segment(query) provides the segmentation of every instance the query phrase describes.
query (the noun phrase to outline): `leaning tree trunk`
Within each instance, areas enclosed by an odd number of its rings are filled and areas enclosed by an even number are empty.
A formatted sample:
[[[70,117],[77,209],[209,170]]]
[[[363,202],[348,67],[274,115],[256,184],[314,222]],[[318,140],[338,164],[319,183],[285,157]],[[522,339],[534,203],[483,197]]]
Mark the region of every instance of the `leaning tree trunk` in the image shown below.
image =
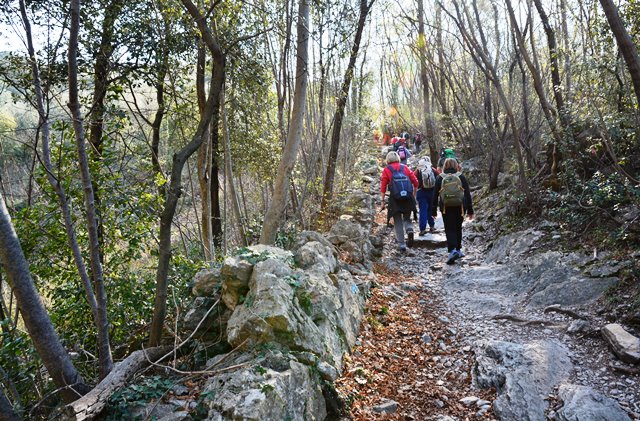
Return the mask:
[[[19,240],[13,226],[1,192],[0,193],[0,262],[3,266],[9,283],[17,300],[18,307],[29,335],[48,372],[65,402],[72,402],[76,399],[90,390],[73,365],[69,356],[59,340],[50,319],[34,285],[29,269],[28,263],[21,248]]]
[[[523,35],[518,25],[512,5],[510,0],[505,0],[512,27],[518,48],[532,76],[534,89],[538,97],[542,109],[553,135],[555,142],[560,142],[560,136],[558,132],[555,118],[556,112],[548,101],[544,88],[544,83],[541,75],[538,69],[533,62],[527,50]]]
[[[640,107],[640,59],[638,55],[637,49],[634,43],[625,27],[623,22],[619,15],[618,10],[612,0],[600,0],[600,3],[606,16],[612,31],[616,39],[620,51],[624,58],[631,77],[637,101],[636,107]]]
[[[294,90],[293,109],[286,141],[277,174],[273,196],[265,216],[260,239],[260,244],[274,244],[278,229],[282,221],[287,202],[292,173],[295,165],[298,152],[300,146],[304,117],[306,110],[306,94],[308,78],[308,71],[309,7],[308,0],[300,0],[298,11],[297,34],[297,40],[296,81]]]
[[[367,17],[374,0],[369,3],[365,0],[360,0],[360,13],[353,45],[349,62],[344,77],[341,89],[337,98],[336,110],[334,116],[331,143],[323,189],[323,194],[321,202],[321,214],[324,220],[327,213],[329,201],[332,197],[335,176],[336,164],[340,142],[340,137],[345,108],[350,88],[363,31]]]
[[[88,230],[91,269],[97,304],[98,346],[100,370],[100,376],[105,377],[113,367],[113,363],[109,341],[106,292],[104,287],[103,270],[101,260],[100,244],[98,226],[98,219],[91,177],[89,171],[88,159],[85,144],[85,137],[78,93],[78,65],[77,61],[78,49],[78,40],[80,21],[80,0],[72,0],[70,4],[70,13],[71,17],[68,54],[69,93],[69,107],[72,117],[78,157],[78,162],[84,193],[87,230]]]
[[[225,56],[218,42],[206,24],[205,20],[195,5],[189,0],[182,0],[182,4],[196,22],[206,44],[213,56],[214,66],[214,73],[209,88],[209,92],[205,108],[195,133],[190,142],[174,154],[170,182],[162,214],[160,220],[159,245],[159,259],[156,274],[156,293],[153,318],[150,330],[149,346],[157,346],[161,343],[163,325],[166,314],[169,266],[172,252],[171,243],[171,229],[179,198],[182,193],[182,171],[188,159],[201,145],[215,109],[219,108],[220,100],[225,74]]]
[[[14,409],[11,403],[5,395],[1,388],[0,391],[0,421],[20,421],[21,419],[14,410]]]

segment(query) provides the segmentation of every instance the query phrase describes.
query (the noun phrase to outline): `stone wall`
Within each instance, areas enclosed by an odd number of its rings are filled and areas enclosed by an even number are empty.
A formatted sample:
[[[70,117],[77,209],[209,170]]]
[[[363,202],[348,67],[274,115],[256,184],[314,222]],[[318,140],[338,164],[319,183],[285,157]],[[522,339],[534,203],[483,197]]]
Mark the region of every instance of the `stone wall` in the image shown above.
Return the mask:
[[[202,271],[195,277],[193,291],[196,298],[184,319],[184,326],[195,333],[202,343],[217,341],[228,344],[232,351],[211,358],[204,368],[212,373],[201,393],[208,413],[207,420],[244,419],[250,420],[283,419],[322,420],[340,406],[332,383],[341,373],[344,355],[354,346],[363,314],[366,295],[375,276],[372,272],[372,259],[381,254],[382,241],[370,235],[374,223],[379,167],[373,166],[364,170],[362,190],[350,192],[341,207],[346,211],[327,233],[307,231],[300,233],[292,250],[260,245],[241,249],[237,255],[227,257],[220,268]]]

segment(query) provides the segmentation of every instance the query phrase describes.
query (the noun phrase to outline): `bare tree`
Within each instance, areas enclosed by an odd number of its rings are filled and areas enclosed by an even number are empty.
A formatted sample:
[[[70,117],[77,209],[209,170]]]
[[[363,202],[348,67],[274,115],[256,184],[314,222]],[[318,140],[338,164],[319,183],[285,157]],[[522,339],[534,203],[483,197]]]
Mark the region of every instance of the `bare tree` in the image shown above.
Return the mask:
[[[71,112],[78,156],[78,163],[82,181],[85,202],[86,222],[89,240],[91,270],[97,305],[98,345],[101,377],[105,377],[113,367],[113,363],[108,333],[107,300],[104,284],[103,271],[101,260],[100,244],[96,206],[85,144],[85,136],[78,94],[78,67],[77,63],[78,47],[78,37],[80,25],[80,0],[70,0],[70,30],[68,54],[69,94],[68,106]]]
[[[321,204],[321,214],[325,216],[328,209],[329,200],[332,196],[335,177],[336,165],[340,143],[340,138],[343,120],[351,83],[354,75],[354,71],[359,50],[363,31],[370,10],[375,0],[360,0],[359,15],[355,36],[348,65],[345,72],[341,88],[336,100],[336,109],[333,120],[333,127],[331,143],[323,187],[323,194]]]
[[[92,312],[94,320],[97,326],[98,342],[106,340],[107,344],[99,345],[99,358],[111,359],[109,344],[109,336],[108,329],[100,333],[100,328],[107,328],[101,320],[106,320],[106,314],[100,314],[101,310],[106,312],[106,306],[100,308],[79,246],[73,225],[72,217],[68,198],[60,182],[54,175],[51,161],[50,142],[50,121],[44,105],[44,94],[34,48],[31,27],[27,14],[24,0],[20,0],[20,10],[25,30],[25,34],[35,94],[35,103],[39,118],[39,123],[41,138],[42,159],[49,183],[55,191],[63,217],[67,239],[81,282],[85,291],[85,295]],[[104,366],[109,367],[109,361],[104,361]],[[104,357],[102,352],[108,352]]]
[[[260,244],[271,244],[275,242],[277,232],[282,220],[286,206],[292,172],[295,165],[299,147],[301,142],[301,136],[306,108],[306,96],[308,77],[309,4],[307,0],[300,0],[298,9],[296,67],[296,78],[293,102],[293,111],[291,116],[287,138],[279,165],[274,188],[274,193],[268,209],[266,213],[260,238]]]
[[[435,122],[431,110],[431,105],[429,89],[429,79],[427,71],[427,41],[425,32],[424,11],[424,0],[417,0],[418,26],[418,50],[420,65],[420,77],[422,84],[422,99],[423,123],[426,130],[426,139],[429,145],[431,161],[435,163],[438,159],[438,141],[436,134]]]
[[[159,259],[156,274],[156,294],[154,306],[154,313],[150,331],[149,346],[156,346],[160,344],[162,337],[162,330],[166,314],[168,282],[169,266],[172,253],[171,236],[171,229],[179,198],[182,193],[182,171],[188,159],[201,145],[214,113],[219,110],[221,94],[225,76],[225,56],[219,43],[206,23],[205,18],[194,4],[189,0],[181,0],[183,5],[196,23],[207,46],[212,54],[214,63],[214,73],[209,86],[209,91],[205,107],[200,119],[197,129],[190,142],[173,155],[173,162],[167,195],[160,220],[159,245]]]
[[[530,191],[526,180],[525,167],[521,145],[522,140],[520,131],[516,121],[512,105],[505,92],[500,78],[494,64],[476,38],[467,28],[465,24],[457,1],[453,2],[456,12],[456,17],[443,6],[441,0],[437,1],[443,9],[454,22],[460,31],[464,41],[468,46],[475,62],[494,86],[503,105],[511,126],[513,137],[513,142],[518,164],[518,183],[521,191],[528,196]]]

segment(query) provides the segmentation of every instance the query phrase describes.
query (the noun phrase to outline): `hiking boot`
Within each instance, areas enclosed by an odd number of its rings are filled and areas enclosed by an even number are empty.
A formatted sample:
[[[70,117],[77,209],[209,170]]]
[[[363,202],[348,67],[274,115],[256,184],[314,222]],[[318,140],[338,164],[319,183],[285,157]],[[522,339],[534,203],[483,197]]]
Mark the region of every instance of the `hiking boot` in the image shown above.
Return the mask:
[[[449,253],[448,260],[445,262],[450,265],[453,264],[458,256],[455,250],[454,250]]]
[[[431,226],[433,227],[430,227],[429,232],[431,233],[435,233],[436,231],[435,227]]]
[[[460,250],[454,250],[457,252],[458,258],[461,258],[465,256],[465,254]]]
[[[413,231],[409,231],[408,233],[407,231],[407,245],[408,247],[412,247],[414,243],[414,233]]]
[[[427,231],[426,230],[422,230],[419,232],[419,236],[423,236],[426,235]]]
[[[399,246],[399,251],[401,252],[405,252],[407,250],[407,246],[404,244],[403,244]]]

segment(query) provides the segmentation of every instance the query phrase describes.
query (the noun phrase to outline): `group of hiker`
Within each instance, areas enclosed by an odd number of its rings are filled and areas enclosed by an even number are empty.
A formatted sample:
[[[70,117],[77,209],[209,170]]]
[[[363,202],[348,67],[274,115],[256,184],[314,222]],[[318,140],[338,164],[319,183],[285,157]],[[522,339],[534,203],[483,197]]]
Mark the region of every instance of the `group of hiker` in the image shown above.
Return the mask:
[[[439,209],[442,215],[447,242],[448,254],[447,263],[452,264],[458,259],[464,257],[461,245],[462,241],[462,225],[465,215],[472,220],[474,212],[468,181],[462,173],[462,168],[452,148],[442,148],[437,166],[433,166],[428,156],[421,157],[413,171],[407,163],[412,154],[406,138],[400,137],[390,144],[385,160],[387,165],[382,172],[381,181],[382,209],[387,208],[387,222],[392,219],[398,248],[402,253],[414,243],[414,229],[411,215],[418,212],[419,237],[435,231],[435,221]],[[390,191],[388,206],[385,200],[387,191]]]

